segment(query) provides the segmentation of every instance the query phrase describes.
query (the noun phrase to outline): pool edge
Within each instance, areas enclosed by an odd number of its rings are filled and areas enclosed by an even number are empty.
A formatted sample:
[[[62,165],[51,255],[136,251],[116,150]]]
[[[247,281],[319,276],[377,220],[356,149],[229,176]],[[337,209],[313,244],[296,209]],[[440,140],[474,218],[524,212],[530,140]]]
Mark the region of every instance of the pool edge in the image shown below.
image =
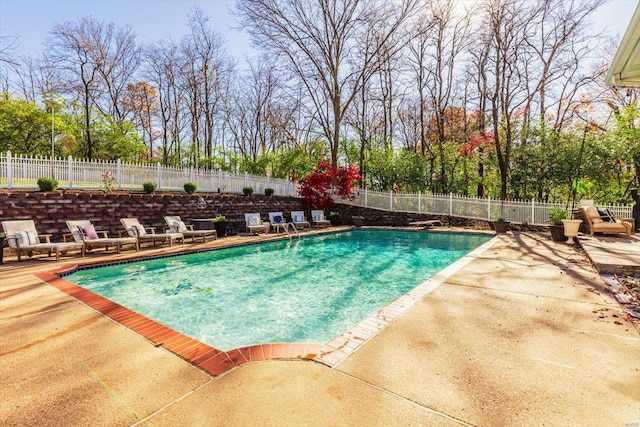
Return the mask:
[[[214,376],[218,376],[241,364],[269,360],[304,360],[313,361],[334,368],[362,345],[381,332],[443,283],[448,278],[470,262],[476,256],[485,251],[496,242],[496,237],[484,243],[408,292],[380,309],[354,326],[325,344],[311,343],[270,343],[253,345],[224,351],[201,342],[119,304],[68,281],[63,277],[80,268],[106,264],[104,262],[98,263],[66,264],[54,270],[34,274],[40,279],[81,302],[115,322],[139,335],[157,347],[162,347],[191,364]]]

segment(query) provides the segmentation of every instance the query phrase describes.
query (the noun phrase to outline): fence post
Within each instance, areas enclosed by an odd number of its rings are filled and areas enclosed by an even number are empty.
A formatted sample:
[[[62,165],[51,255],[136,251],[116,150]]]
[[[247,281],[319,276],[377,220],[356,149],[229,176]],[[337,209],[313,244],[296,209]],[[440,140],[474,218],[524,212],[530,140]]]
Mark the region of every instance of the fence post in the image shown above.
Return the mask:
[[[419,191],[418,196],[418,213],[420,214],[422,210],[421,207],[422,201],[422,197],[421,191]]]
[[[116,170],[116,178],[118,186],[118,190],[121,190],[122,188],[122,179],[121,160],[119,159],[117,159]]]
[[[10,190],[12,187],[12,172],[11,151],[7,151],[7,185]]]
[[[535,224],[535,198],[532,198],[531,203],[531,224]]]
[[[453,193],[449,193],[449,215],[452,216],[453,216]]]
[[[73,160],[71,155],[69,155],[68,158],[68,188],[73,188]]]
[[[190,182],[194,182],[194,167],[192,166],[190,167],[189,176],[189,180]]]
[[[222,177],[221,174],[222,173],[221,169],[218,169],[218,192],[221,192],[222,185],[221,184]]]
[[[491,200],[490,196],[487,196],[487,220],[490,221],[491,221]]]
[[[364,207],[368,207],[368,188],[365,187],[364,192]]]
[[[160,164],[159,162],[155,164],[158,166],[156,167],[157,173],[157,178],[158,190],[160,191],[162,190],[161,171]]]
[[[390,211],[393,211],[393,189],[390,190],[389,208]]]
[[[244,187],[247,187],[248,181],[248,174],[249,173],[245,172],[244,177]]]

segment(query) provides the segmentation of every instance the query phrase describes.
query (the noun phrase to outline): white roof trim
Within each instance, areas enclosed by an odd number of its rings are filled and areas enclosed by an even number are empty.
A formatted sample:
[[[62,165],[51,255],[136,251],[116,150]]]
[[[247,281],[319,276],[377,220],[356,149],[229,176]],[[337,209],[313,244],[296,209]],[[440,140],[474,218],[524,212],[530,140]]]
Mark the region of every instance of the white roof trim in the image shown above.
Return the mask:
[[[605,79],[605,84],[620,87],[640,87],[640,2],[636,7],[630,22],[618,48]]]

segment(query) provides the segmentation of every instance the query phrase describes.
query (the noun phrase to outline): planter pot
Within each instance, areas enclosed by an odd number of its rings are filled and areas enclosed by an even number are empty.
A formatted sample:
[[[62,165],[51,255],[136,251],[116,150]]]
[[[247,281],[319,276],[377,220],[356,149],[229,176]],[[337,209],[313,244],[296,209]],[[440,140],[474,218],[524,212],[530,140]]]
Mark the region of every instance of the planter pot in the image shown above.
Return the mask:
[[[508,221],[494,221],[493,224],[494,229],[496,233],[503,234],[508,232],[510,226],[510,222]]]
[[[564,227],[564,234],[568,237],[567,244],[575,244],[574,237],[578,236],[580,225],[582,224],[582,220],[566,219],[562,220]]]
[[[227,223],[225,222],[213,222],[214,226],[215,229],[218,237],[225,237],[226,235],[226,227]]]
[[[559,242],[563,242],[567,240],[567,236],[565,236],[564,231],[564,226],[563,224],[557,225],[553,225],[553,224],[548,226],[553,241]]]

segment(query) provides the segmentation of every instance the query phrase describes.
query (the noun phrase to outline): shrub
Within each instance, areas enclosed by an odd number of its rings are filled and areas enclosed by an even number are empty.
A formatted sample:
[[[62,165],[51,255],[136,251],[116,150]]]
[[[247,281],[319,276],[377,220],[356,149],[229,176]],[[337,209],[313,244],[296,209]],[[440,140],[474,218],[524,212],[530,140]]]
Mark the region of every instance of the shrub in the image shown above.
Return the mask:
[[[213,219],[213,222],[216,223],[226,222],[226,217],[222,215],[219,215]]]
[[[253,194],[253,188],[250,186],[245,186],[247,187],[243,187],[242,191],[245,196],[249,196]]]
[[[563,225],[562,220],[568,218],[568,212],[565,210],[558,208],[553,208],[550,210],[549,219],[551,224],[556,225]]]
[[[143,183],[143,188],[145,192],[149,194],[155,192],[157,188],[157,184],[149,181],[150,182],[147,182]]]
[[[44,178],[44,177],[38,179],[37,184],[41,192],[42,191],[51,191],[55,190],[58,186],[59,185],[58,181],[52,178]]]
[[[344,200],[353,200],[354,196],[352,193],[353,185],[362,181],[359,170],[352,166],[335,168],[329,161],[321,161],[315,166],[313,170],[302,182],[299,188],[298,194],[305,199],[307,203],[320,209],[324,209],[332,207],[334,203],[334,194],[340,197]]]
[[[265,188],[264,192],[265,196],[273,196],[274,192],[275,192],[273,188]]]
[[[194,193],[197,189],[197,185],[191,182],[188,182],[183,185],[185,191],[190,194]]]

